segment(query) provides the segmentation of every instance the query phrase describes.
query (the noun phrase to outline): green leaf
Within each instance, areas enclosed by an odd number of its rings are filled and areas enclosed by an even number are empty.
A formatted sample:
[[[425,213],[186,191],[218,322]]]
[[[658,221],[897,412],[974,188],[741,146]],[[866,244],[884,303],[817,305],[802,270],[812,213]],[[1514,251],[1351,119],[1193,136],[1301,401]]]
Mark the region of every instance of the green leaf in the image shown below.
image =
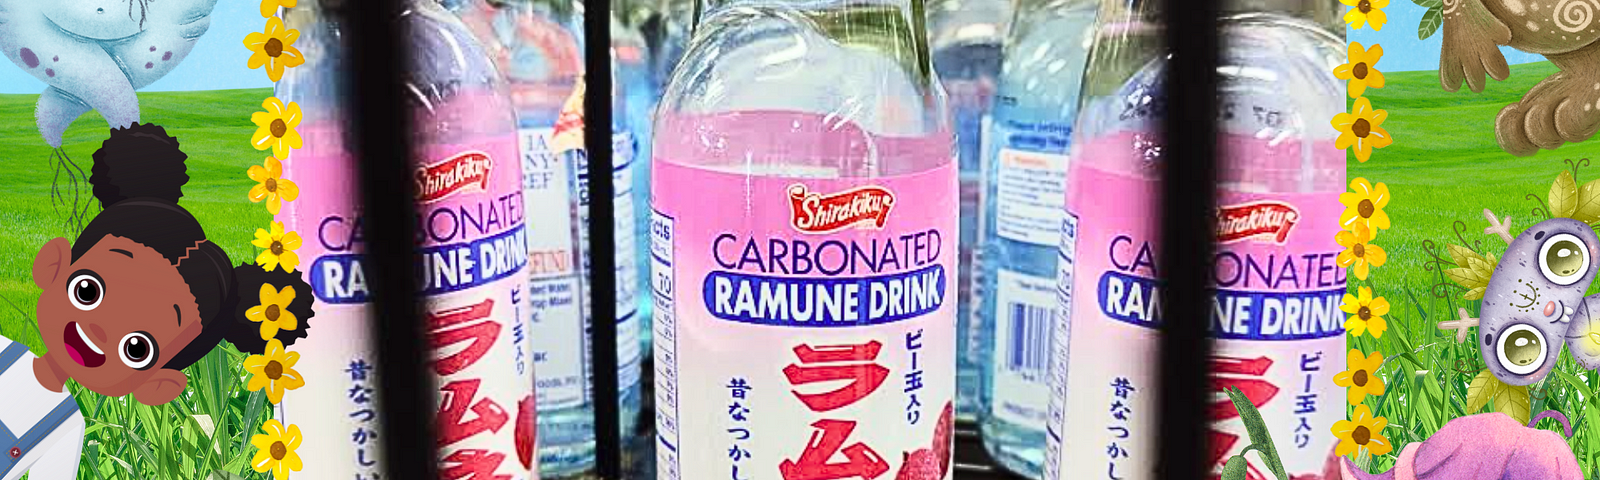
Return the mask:
[[[1482,299],[1484,294],[1486,290],[1486,287],[1478,287],[1470,290],[1464,293],[1462,298],[1465,300],[1478,300]]]
[[[1418,39],[1425,40],[1434,35],[1440,27],[1442,23],[1442,6],[1437,5],[1429,8],[1424,14],[1419,24],[1418,31]]]
[[[1600,222],[1600,179],[1595,179],[1584,184],[1579,190],[1576,209],[1572,218],[1587,223],[1593,223]]]
[[[1585,409],[1585,419],[1588,429],[1587,436],[1588,450],[1592,455],[1596,452],[1600,452],[1600,410],[1594,403],[1589,403]]]
[[[1591,402],[1595,401],[1593,392],[1584,381],[1571,374],[1557,369],[1550,371],[1555,377],[1564,381],[1582,394],[1585,400]]]
[[[1466,414],[1470,415],[1478,413],[1504,390],[1506,385],[1492,375],[1488,369],[1483,369],[1471,382],[1468,387]]]
[[[1225,465],[1221,476],[1221,480],[1246,480],[1247,476],[1246,462],[1243,455],[1235,455],[1228,460]]]
[[[1530,393],[1527,386],[1507,386],[1494,399],[1494,411],[1508,415],[1525,426],[1530,421]]]
[[[1248,431],[1252,446],[1256,448],[1269,469],[1278,479],[1285,480],[1290,479],[1285,470],[1265,423],[1258,410],[1237,387],[1226,390],[1228,394],[1239,413],[1241,419]]]
[[[1470,268],[1453,268],[1445,270],[1444,275],[1457,284],[1465,288],[1474,289],[1486,287],[1487,279],[1481,278],[1477,272]],[[1471,261],[1476,263],[1476,260]]]
[[[1466,247],[1452,244],[1449,244],[1447,249],[1454,263],[1460,267],[1468,267],[1468,258],[1475,258],[1480,256]]]
[[[1577,207],[1578,191],[1577,187],[1570,171],[1564,169],[1552,184],[1547,201],[1551,217],[1568,218],[1572,217]]]

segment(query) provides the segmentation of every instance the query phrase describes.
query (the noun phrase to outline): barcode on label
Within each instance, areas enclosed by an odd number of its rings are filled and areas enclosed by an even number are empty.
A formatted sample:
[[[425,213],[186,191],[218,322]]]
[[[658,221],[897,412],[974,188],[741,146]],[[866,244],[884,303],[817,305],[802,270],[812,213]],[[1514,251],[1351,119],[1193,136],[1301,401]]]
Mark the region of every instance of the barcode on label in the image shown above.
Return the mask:
[[[1042,382],[1048,368],[1050,342],[1052,313],[1051,308],[1017,302],[1013,302],[1007,305],[1007,318],[1010,335],[1009,355],[1007,359],[1008,370],[1030,381]]]

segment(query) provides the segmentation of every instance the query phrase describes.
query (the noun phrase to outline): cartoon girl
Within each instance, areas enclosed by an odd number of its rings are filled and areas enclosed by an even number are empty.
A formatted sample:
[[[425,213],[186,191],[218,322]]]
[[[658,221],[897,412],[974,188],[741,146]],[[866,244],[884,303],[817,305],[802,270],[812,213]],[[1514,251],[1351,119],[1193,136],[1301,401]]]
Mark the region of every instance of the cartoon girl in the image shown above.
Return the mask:
[[[90,391],[111,397],[130,395],[151,407],[172,401],[186,389],[188,380],[182,369],[201,359],[224,339],[246,353],[262,354],[266,346],[260,321],[274,321],[279,328],[274,338],[286,345],[306,336],[306,320],[313,316],[310,295],[299,295],[286,306],[259,307],[257,299],[288,287],[308,294],[311,288],[296,275],[277,268],[269,272],[251,262],[234,267],[223,250],[209,239],[195,217],[177,203],[189,178],[179,142],[154,123],[114,129],[93,156],[90,183],[103,208],[72,243],[63,237],[50,240],[40,249],[32,266],[32,278],[43,291],[37,303],[38,324],[48,353],[34,358],[22,344],[0,337],[0,411],[0,479],[14,480],[31,471],[31,480],[75,479],[86,425],[77,403],[63,387],[69,378]]]

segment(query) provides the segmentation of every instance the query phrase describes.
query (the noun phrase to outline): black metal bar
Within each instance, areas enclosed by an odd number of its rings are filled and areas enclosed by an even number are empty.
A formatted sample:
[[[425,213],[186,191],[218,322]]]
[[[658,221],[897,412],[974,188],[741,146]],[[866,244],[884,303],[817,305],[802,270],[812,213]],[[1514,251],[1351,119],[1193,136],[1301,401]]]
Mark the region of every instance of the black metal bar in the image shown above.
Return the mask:
[[[1163,126],[1165,156],[1163,161],[1160,266],[1165,273],[1166,297],[1161,339],[1159,437],[1156,478],[1167,480],[1202,480],[1211,471],[1206,458],[1211,344],[1208,334],[1209,268],[1214,248],[1213,227],[1216,184],[1217,147],[1216,134],[1218,42],[1218,0],[1161,0],[1165,43],[1172,54],[1163,87],[1168,104]]]
[[[584,17],[585,47],[585,93],[584,101],[585,145],[588,157],[589,242],[590,286],[585,293],[589,295],[592,311],[590,338],[593,379],[596,476],[604,480],[620,480],[622,476],[622,448],[617,348],[616,269],[616,254],[632,255],[633,251],[619,252],[615,242],[615,222],[612,137],[612,103],[613,81],[610,50],[610,0],[585,0]]]
[[[406,199],[415,198],[408,176],[411,144],[396,139],[411,138],[402,80],[406,68],[405,50],[394,46],[406,44],[399,20],[404,0],[370,0],[362,2],[344,2],[338,13],[349,34],[342,37],[349,49],[349,75],[345,76],[346,107],[354,126],[348,140],[359,164],[364,232],[370,238],[403,240],[367,242],[364,262],[372,295],[369,324],[376,352],[379,416],[384,434],[379,437],[383,448],[382,463],[387,479],[435,480],[433,414],[434,387],[431,373],[425,370],[425,337],[416,295],[414,243],[402,239],[415,238],[414,213]]]

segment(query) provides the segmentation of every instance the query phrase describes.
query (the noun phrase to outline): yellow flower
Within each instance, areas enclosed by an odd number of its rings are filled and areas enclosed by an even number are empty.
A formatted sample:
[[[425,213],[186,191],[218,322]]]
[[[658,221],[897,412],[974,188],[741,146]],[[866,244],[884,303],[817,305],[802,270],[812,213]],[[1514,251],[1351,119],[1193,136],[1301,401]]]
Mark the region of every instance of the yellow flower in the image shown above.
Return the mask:
[[[1386,147],[1392,143],[1393,139],[1381,125],[1388,113],[1383,110],[1374,110],[1369,99],[1363,97],[1356,100],[1351,113],[1341,113],[1336,115],[1330,124],[1342,134],[1336,139],[1336,148],[1343,149],[1355,145],[1355,155],[1360,162],[1365,162],[1370,156],[1373,149]]]
[[[304,58],[300,51],[292,46],[299,36],[299,31],[286,28],[282,19],[271,16],[267,21],[264,32],[253,32],[247,35],[243,42],[245,46],[253,52],[247,64],[250,69],[265,67],[270,80],[276,82],[280,80],[285,69],[298,66],[304,63]]]
[[[258,472],[272,471],[275,480],[285,480],[289,475],[290,470],[299,472],[303,467],[302,461],[295,451],[300,445],[303,438],[297,425],[290,424],[286,430],[278,420],[274,419],[265,422],[260,429],[265,433],[252,436],[251,444],[256,447],[257,451],[251,462],[252,468]]]
[[[1366,49],[1358,42],[1351,42],[1348,47],[1348,55],[1349,63],[1336,67],[1333,72],[1338,79],[1347,80],[1347,91],[1350,98],[1359,98],[1368,87],[1377,88],[1383,88],[1385,83],[1383,74],[1374,68],[1374,64],[1381,59],[1383,52],[1381,45],[1374,44],[1370,49]]]
[[[1342,193],[1339,198],[1341,204],[1347,206],[1339,220],[1342,228],[1348,229],[1353,228],[1355,223],[1360,222],[1375,230],[1386,230],[1390,228],[1391,224],[1389,217],[1383,210],[1391,198],[1386,184],[1380,182],[1374,185],[1364,178],[1355,178],[1350,185],[1353,192]]]
[[[289,150],[303,148],[302,138],[295,130],[302,119],[300,107],[292,101],[286,105],[276,97],[270,97],[263,102],[263,107],[266,111],[253,113],[251,121],[259,127],[252,137],[251,143],[258,150],[272,149],[275,157],[282,159],[287,159]]]
[[[1385,389],[1385,385],[1381,378],[1376,375],[1376,370],[1382,366],[1384,359],[1381,353],[1375,351],[1369,356],[1364,356],[1359,349],[1351,349],[1347,356],[1347,370],[1335,375],[1334,383],[1339,386],[1348,388],[1348,401],[1353,405],[1360,405],[1367,395],[1377,396],[1382,395]]]
[[[1369,407],[1365,405],[1358,405],[1351,420],[1343,420],[1336,422],[1331,431],[1340,441],[1334,453],[1339,456],[1346,456],[1364,449],[1368,450],[1372,455],[1382,455],[1392,452],[1393,446],[1389,440],[1380,433],[1387,425],[1387,420],[1382,417],[1374,417]]]
[[[1380,30],[1386,22],[1386,16],[1381,9],[1387,7],[1389,0],[1339,0],[1345,5],[1353,7],[1344,17],[1344,21],[1356,29],[1362,28],[1364,24],[1371,23],[1373,30]]]
[[[279,330],[294,330],[298,328],[298,319],[288,308],[295,298],[296,293],[291,285],[285,285],[281,291],[277,290],[270,284],[263,284],[258,294],[260,304],[247,310],[246,315],[250,321],[261,323],[260,332],[262,339],[276,343],[275,337]],[[293,366],[292,360],[287,366]],[[294,358],[298,358],[298,354],[294,354]],[[257,390],[253,386],[250,390]]]
[[[1341,267],[1354,267],[1354,273],[1358,279],[1366,280],[1369,272],[1369,267],[1381,267],[1386,261],[1386,252],[1380,247],[1371,243],[1375,237],[1373,231],[1363,223],[1357,222],[1351,231],[1341,231],[1337,234],[1335,239],[1337,243],[1346,248],[1336,258],[1337,264]]]
[[[286,272],[293,273],[298,265],[299,258],[294,251],[300,247],[302,242],[300,236],[295,232],[285,232],[282,222],[272,222],[270,232],[264,229],[257,229],[252,245],[265,249],[256,259],[256,263],[260,265],[267,271],[271,271],[281,264]]]
[[[251,180],[259,183],[249,190],[249,199],[256,204],[265,200],[268,211],[274,215],[279,214],[282,201],[292,201],[296,199],[299,192],[296,184],[289,180],[281,178],[282,172],[282,166],[280,161],[273,157],[267,157],[262,166],[252,166],[247,170],[247,174]]]
[[[293,369],[299,358],[299,352],[287,352],[280,340],[270,339],[263,355],[251,355],[244,361],[243,365],[247,372],[253,375],[246,386],[251,391],[257,391],[266,388],[266,394],[269,401],[274,404],[280,403],[285,391],[297,389],[305,385],[304,378]],[[282,308],[275,304],[267,308]],[[289,286],[284,289],[293,295]],[[270,322],[263,322],[264,326]]]
[[[271,17],[275,16],[279,7],[288,8],[294,8],[297,4],[297,0],[263,0],[260,5],[260,12],[263,17]]]
[[[1352,315],[1348,319],[1344,326],[1351,334],[1359,337],[1366,331],[1370,330],[1374,338],[1381,338],[1382,333],[1387,329],[1386,320],[1382,317],[1390,311],[1390,305],[1384,297],[1373,298],[1370,287],[1360,287],[1358,291],[1359,296],[1344,294],[1341,310]]]

